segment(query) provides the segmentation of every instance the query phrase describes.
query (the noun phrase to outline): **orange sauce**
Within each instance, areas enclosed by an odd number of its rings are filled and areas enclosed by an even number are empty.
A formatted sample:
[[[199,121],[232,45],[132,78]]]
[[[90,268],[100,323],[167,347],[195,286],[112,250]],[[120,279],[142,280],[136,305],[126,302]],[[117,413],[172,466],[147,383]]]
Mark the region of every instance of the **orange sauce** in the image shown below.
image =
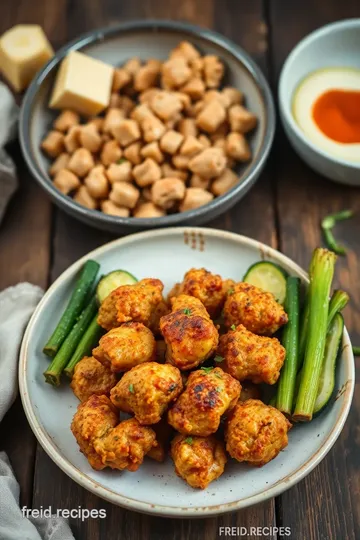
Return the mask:
[[[360,91],[344,90],[333,89],[325,92],[316,100],[313,106],[313,118],[318,127],[326,136],[335,141],[341,143],[360,143]]]

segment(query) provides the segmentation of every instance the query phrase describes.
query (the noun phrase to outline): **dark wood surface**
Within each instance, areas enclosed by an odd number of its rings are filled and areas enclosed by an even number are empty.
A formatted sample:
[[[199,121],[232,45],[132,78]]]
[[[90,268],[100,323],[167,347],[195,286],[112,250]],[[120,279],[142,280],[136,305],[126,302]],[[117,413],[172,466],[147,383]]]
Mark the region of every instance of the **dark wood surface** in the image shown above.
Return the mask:
[[[37,443],[27,423],[19,400],[15,403],[0,427],[0,447],[8,452],[21,487],[21,503],[30,507],[75,508],[79,505],[90,508],[106,508],[106,520],[71,520],[71,526],[76,540],[118,539],[127,540],[212,540],[219,539],[219,526],[291,526],[291,538],[295,540],[356,540],[360,538],[360,439],[359,432],[360,394],[357,386],[350,416],[338,441],[323,462],[303,481],[277,498],[243,511],[207,520],[171,520],[136,514],[108,504],[82,489],[58,469]],[[298,2],[274,0],[39,0],[3,0],[0,4],[0,33],[17,23],[37,23],[42,25],[55,48],[86,30],[135,18],[167,18],[187,21],[212,28],[232,39],[248,51],[264,70],[276,95],[277,79],[286,56],[301,38],[316,27],[343,18],[360,16],[360,0],[305,0]],[[279,249],[303,266],[307,266],[312,249],[321,243],[319,224],[321,217],[337,209],[348,208],[360,211],[360,190],[331,183],[312,172],[292,151],[279,126],[275,146],[265,171],[252,191],[230,212],[207,225],[241,233],[258,239]],[[45,288],[71,263],[90,250],[114,238],[112,235],[89,228],[75,221],[53,206],[31,178],[22,161],[16,144],[12,150],[18,165],[21,187],[11,204],[0,230],[0,289],[23,280],[38,284]],[[339,238],[349,246],[349,255],[338,263],[337,283],[352,293],[352,304],[345,312],[346,323],[353,338],[360,340],[360,271],[359,212],[355,218],[338,228]],[[265,537],[272,540],[284,538],[275,533]],[[249,534],[248,539],[261,538]]]

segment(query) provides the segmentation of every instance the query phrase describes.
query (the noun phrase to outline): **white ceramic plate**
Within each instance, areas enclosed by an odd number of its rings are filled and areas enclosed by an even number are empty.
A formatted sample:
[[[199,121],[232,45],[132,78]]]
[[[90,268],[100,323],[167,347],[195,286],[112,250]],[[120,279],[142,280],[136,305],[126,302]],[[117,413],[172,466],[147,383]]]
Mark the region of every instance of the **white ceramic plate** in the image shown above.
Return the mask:
[[[299,276],[305,283],[306,275],[300,267],[276,251],[256,241],[232,233],[202,228],[174,228],[136,234],[110,243],[92,252],[65,271],[50,288],[36,310],[28,326],[21,348],[19,371],[20,391],[27,418],[40,444],[57,465],[76,482],[106,500],[129,509],[166,516],[189,517],[202,517],[231,511],[261,502],[286,490],[308,474],[324,457],[339,436],[349,411],[354,387],[354,362],[348,332],[344,332],[342,359],[338,365],[336,381],[336,397],[321,415],[306,425],[298,425],[290,432],[289,445],[277,458],[262,468],[258,469],[229,460],[224,474],[204,491],[192,489],[175,475],[171,458],[161,465],[147,458],[138,472],[94,471],[81,453],[70,430],[70,424],[78,402],[67,384],[56,390],[44,382],[43,372],[49,363],[41,350],[65,306],[73,287],[77,273],[88,258],[96,259],[101,265],[102,274],[120,268],[126,269],[139,278],[158,277],[164,282],[167,292],[174,283],[181,280],[185,272],[192,267],[204,267],[225,277],[240,280],[249,266],[255,262],[264,259],[275,261],[291,274]]]

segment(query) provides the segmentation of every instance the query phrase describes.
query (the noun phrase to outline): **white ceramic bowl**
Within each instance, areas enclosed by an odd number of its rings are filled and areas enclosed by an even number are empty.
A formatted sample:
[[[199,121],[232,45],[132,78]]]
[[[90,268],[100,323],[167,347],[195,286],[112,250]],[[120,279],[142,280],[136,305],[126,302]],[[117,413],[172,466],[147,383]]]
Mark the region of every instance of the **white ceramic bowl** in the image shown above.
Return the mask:
[[[57,465],[76,482],[97,495],[115,504],[134,510],[166,516],[185,517],[203,517],[231,511],[261,502],[286,490],[307,475],[324,457],[339,436],[349,411],[354,387],[354,362],[348,332],[344,331],[342,356],[338,364],[334,398],[324,412],[307,425],[297,425],[290,431],[288,447],[274,460],[262,468],[255,468],[229,460],[223,475],[204,490],[194,490],[176,475],[170,457],[163,465],[147,459],[136,473],[113,471],[94,471],[81,453],[70,430],[70,424],[78,403],[67,383],[57,390],[45,383],[42,374],[49,362],[42,353],[42,347],[56,323],[54,315],[63,311],[75,282],[77,273],[88,258],[96,259],[101,265],[102,274],[117,268],[127,269],[139,278],[155,276],[163,280],[167,292],[174,283],[181,280],[185,272],[192,267],[205,267],[226,277],[240,280],[250,265],[263,259],[272,260],[306,283],[307,277],[302,269],[282,254],[254,240],[231,233],[203,228],[172,228],[132,235],[101,247],[81,259],[64,272],[50,288],[37,308],[28,326],[21,348],[19,371],[20,392],[28,420],[40,444]]]
[[[305,37],[292,51],[285,62],[280,76],[278,97],[279,101],[280,114],[285,131],[294,149],[305,162],[317,172],[337,182],[353,185],[360,185],[360,165],[332,155],[315,146],[306,136],[297,124],[292,113],[292,107],[293,95],[299,84],[307,75],[316,70],[329,67],[343,67],[360,69],[360,19],[348,19],[324,26]]]

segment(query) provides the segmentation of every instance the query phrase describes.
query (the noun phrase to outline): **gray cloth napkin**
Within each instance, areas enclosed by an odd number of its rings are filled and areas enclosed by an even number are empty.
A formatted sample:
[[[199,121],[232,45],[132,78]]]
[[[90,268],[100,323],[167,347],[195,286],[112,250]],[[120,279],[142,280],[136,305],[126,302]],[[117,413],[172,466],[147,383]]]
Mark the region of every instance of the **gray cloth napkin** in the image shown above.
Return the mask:
[[[40,288],[28,283],[23,283],[16,286],[11,287],[0,293],[0,422],[16,398],[18,385],[17,374],[19,349],[25,328],[31,315],[44,293]],[[16,480],[7,456],[5,452],[0,452],[0,540],[75,540],[65,518],[53,516],[49,518],[32,518],[28,519],[23,516],[19,504],[19,486]]]
[[[0,223],[2,219],[7,205],[14,192],[16,191],[18,185],[15,165],[4,149],[4,146],[16,137],[16,127],[18,116],[18,108],[10,91],[3,83],[0,83]]]

